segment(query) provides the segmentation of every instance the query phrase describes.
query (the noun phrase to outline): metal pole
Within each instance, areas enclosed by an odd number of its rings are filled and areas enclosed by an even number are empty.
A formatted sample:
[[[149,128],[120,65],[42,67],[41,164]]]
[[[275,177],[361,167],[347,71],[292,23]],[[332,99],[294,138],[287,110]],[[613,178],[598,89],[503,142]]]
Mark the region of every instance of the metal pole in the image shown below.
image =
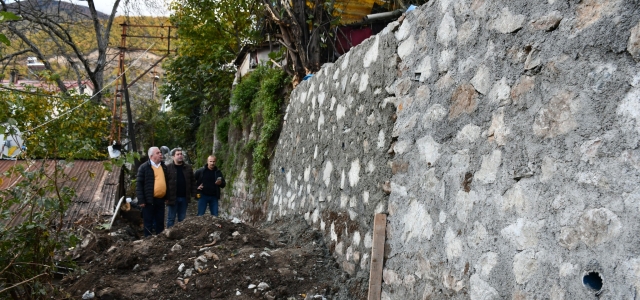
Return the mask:
[[[171,27],[172,26],[168,27],[168,35],[167,40],[168,38],[168,43],[167,50],[171,49],[170,48],[171,40]],[[167,52],[167,56],[169,53],[170,52]]]
[[[128,124],[128,130],[130,143],[132,144],[132,148],[133,152],[137,152],[137,144],[136,140],[135,135],[133,120],[130,103],[128,88],[126,80],[126,74],[123,74],[122,78],[123,82],[124,97],[125,101],[127,114]]]

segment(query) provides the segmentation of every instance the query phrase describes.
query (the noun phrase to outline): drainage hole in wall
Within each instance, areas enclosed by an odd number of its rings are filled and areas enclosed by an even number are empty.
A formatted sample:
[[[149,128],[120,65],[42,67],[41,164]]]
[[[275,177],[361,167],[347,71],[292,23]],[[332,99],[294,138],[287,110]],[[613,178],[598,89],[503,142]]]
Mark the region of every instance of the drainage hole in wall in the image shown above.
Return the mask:
[[[596,291],[598,291],[602,288],[603,284],[603,282],[602,278],[598,272],[590,272],[583,276],[583,284],[587,287]]]
[[[342,149],[346,148],[345,147],[345,145],[343,141],[342,143]]]
[[[283,167],[281,167],[281,172],[284,173],[285,173],[285,168]]]

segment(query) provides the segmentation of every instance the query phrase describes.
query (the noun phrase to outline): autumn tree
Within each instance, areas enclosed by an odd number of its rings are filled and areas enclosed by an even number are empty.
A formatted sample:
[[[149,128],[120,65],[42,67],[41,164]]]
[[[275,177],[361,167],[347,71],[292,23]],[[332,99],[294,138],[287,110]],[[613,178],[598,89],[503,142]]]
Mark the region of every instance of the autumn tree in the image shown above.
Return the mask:
[[[87,0],[88,9],[82,10],[77,6],[64,2],[51,0],[33,0],[19,1],[9,4],[4,0],[0,0],[1,11],[11,11],[21,16],[21,20],[7,22],[6,28],[11,37],[21,41],[24,48],[44,63],[46,69],[54,73],[56,72],[47,59],[51,51],[64,57],[77,75],[79,84],[84,74],[90,79],[95,88],[95,101],[99,102],[101,98],[100,92],[104,85],[104,71],[107,60],[107,50],[110,32],[120,1],[115,0],[111,14],[106,19],[97,11],[93,0]],[[71,33],[71,27],[79,22],[86,22],[86,25],[91,25],[92,31],[95,35],[95,43],[98,54],[96,61],[90,61],[85,53],[78,46],[78,42]],[[34,33],[33,37],[47,38],[54,41],[55,49],[42,49],[29,33]],[[67,89],[63,83],[62,79],[57,79],[56,83],[60,91],[67,93]]]
[[[294,81],[298,81],[307,74],[317,71],[324,62],[332,61],[335,48],[333,44],[334,36],[333,27],[338,24],[339,18],[333,16],[335,0],[330,1],[316,0],[308,0],[276,1],[262,0],[265,10],[264,31],[268,32],[278,40],[287,50],[286,58],[288,62],[285,71],[294,77]]]
[[[23,136],[28,155],[32,158],[56,158],[101,159],[106,158],[107,129],[110,111],[102,105],[88,101],[88,95],[79,95],[72,91],[67,96],[59,96],[46,90],[27,87],[27,91],[0,91],[0,124],[11,123],[21,131]],[[49,74],[45,79],[50,85],[55,85],[55,78]],[[71,111],[73,109],[81,109],[83,113]]]
[[[214,128],[216,118],[228,112],[231,89],[235,71],[232,63],[243,44],[256,40],[256,15],[260,8],[259,3],[255,0],[224,0],[220,1],[208,0],[187,0],[185,1],[173,1],[170,8],[175,12],[171,17],[171,23],[179,28],[178,55],[163,64],[167,74],[165,83],[162,88],[162,93],[168,96],[173,110],[191,120],[191,129],[184,138],[189,141],[192,150],[195,146],[195,133],[201,123],[201,116],[208,114],[214,116]]]
[[[78,239],[71,230],[64,229],[66,211],[75,195],[75,191],[62,183],[78,179],[65,175],[65,169],[76,159],[101,159],[106,158],[104,129],[110,113],[102,105],[90,102],[87,95],[77,95],[71,90],[68,95],[60,96],[43,89],[27,87],[20,91],[0,90],[0,135],[14,136],[19,128],[25,146],[14,166],[0,175],[0,185],[6,180],[15,184],[4,185],[0,192],[0,299],[68,299],[69,295],[53,283],[56,270],[62,266],[73,267],[73,261],[64,254],[77,243]],[[54,75],[44,74],[44,81],[55,86]],[[74,109],[82,108],[83,113],[72,113]],[[92,172],[85,176],[93,176]]]
[[[119,45],[118,40],[111,39],[113,30],[117,24],[116,13],[121,12],[134,14],[140,11],[140,3],[136,1],[124,0],[126,1],[115,0],[111,10],[108,14],[97,11],[94,0],[86,0],[87,7],[57,0],[32,0],[12,1],[0,0],[0,12],[12,12],[20,16],[20,20],[8,20],[0,31],[12,42],[11,51],[0,58],[0,63],[6,63],[25,53],[38,58],[51,73],[61,73],[61,69],[53,65],[49,60],[52,56],[60,57],[65,61],[65,65],[79,84],[83,79],[89,79],[94,87],[94,102],[100,102],[105,92],[101,92],[105,85],[105,72],[108,65],[116,56],[109,56],[109,48]],[[62,76],[56,83],[60,91],[67,92]],[[146,5],[158,6],[159,0],[144,1]],[[94,57],[91,53],[98,53]]]

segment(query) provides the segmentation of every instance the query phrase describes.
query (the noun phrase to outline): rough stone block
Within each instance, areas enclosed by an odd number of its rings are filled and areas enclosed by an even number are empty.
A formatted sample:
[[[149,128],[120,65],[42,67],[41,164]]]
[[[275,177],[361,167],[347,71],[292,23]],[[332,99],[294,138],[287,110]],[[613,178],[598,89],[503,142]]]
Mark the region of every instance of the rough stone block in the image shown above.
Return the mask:
[[[533,126],[533,130],[536,135],[546,138],[552,138],[566,133],[574,129],[577,125],[572,108],[572,102],[575,97],[573,93],[564,91],[557,94],[551,99],[547,107],[541,109],[535,119]]]
[[[495,288],[491,287],[488,283],[484,281],[476,274],[473,274],[470,279],[470,290],[469,294],[471,300],[485,300],[500,299],[499,294]]]
[[[510,93],[512,100],[517,101],[522,95],[531,91],[532,91],[535,86],[535,76],[522,76],[519,80],[514,86],[511,90],[511,93]]]
[[[443,18],[438,28],[437,33],[437,41],[445,46],[448,46],[450,42],[457,38],[457,31],[455,23],[455,19],[448,13],[446,13]]]
[[[472,37],[473,39],[479,33],[477,33],[479,25],[479,24],[478,20],[470,20],[463,23],[458,31],[457,40],[458,46],[463,45],[468,43],[472,41]]]
[[[538,270],[539,264],[536,258],[536,254],[534,250],[530,249],[518,253],[514,256],[513,263],[513,272],[515,276],[515,279],[518,284],[523,284],[527,282],[534,274]]]
[[[501,11],[501,13],[499,17],[493,20],[492,24],[492,28],[504,34],[514,32],[522,28],[523,23],[526,17],[523,15],[515,15],[510,12],[508,7],[504,7]]]
[[[451,97],[451,106],[449,112],[449,119],[453,119],[459,116],[464,113],[469,114],[475,111],[477,105],[476,101],[477,93],[474,87],[470,84],[463,84],[456,89]]]
[[[475,75],[470,82],[477,91],[485,96],[489,91],[491,84],[491,68],[481,65],[477,70]]]
[[[627,45],[627,50],[637,62],[640,62],[640,23],[639,23],[631,29],[630,36]]]
[[[431,217],[426,209],[422,204],[412,201],[409,205],[407,213],[403,219],[404,226],[402,236],[402,240],[408,243],[411,239],[415,238],[420,241],[430,240],[433,234],[433,226]]]
[[[576,22],[575,27],[579,30],[586,28],[600,20],[605,16],[614,15],[618,11],[620,0],[585,0],[581,1],[576,10]]]
[[[531,22],[531,26],[536,30],[552,31],[556,29],[559,25],[563,17],[559,11],[554,11],[542,17]]]

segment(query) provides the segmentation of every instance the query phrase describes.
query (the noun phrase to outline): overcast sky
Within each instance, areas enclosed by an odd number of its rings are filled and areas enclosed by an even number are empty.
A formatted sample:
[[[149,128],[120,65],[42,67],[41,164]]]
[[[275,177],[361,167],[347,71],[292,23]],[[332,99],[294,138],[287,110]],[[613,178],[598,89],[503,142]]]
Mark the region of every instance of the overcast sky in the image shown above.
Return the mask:
[[[149,1],[145,0],[130,0],[130,2],[135,3],[140,6],[140,12],[137,9],[129,11],[129,15],[160,16],[169,16],[169,12],[165,6],[158,8],[163,3],[168,2],[164,0]],[[95,0],[94,2],[97,10],[104,13],[108,15],[110,14],[115,0]],[[119,6],[120,6],[118,10],[117,15],[124,15],[125,13],[124,2],[126,1],[121,0]],[[88,6],[87,1],[71,0],[67,0],[65,1],[84,6]],[[157,2],[156,7],[148,4],[152,2]]]
[[[170,12],[167,8],[166,4],[172,0],[129,0],[130,6],[134,5],[137,9],[129,9],[128,15],[133,16],[169,16]],[[115,0],[93,0],[97,10],[108,15],[110,14]],[[117,12],[117,16],[126,14],[124,4],[126,0],[120,0],[119,7]],[[88,5],[86,0],[63,0],[61,1],[68,2],[87,7]],[[7,3],[15,2],[15,0],[7,0]]]

